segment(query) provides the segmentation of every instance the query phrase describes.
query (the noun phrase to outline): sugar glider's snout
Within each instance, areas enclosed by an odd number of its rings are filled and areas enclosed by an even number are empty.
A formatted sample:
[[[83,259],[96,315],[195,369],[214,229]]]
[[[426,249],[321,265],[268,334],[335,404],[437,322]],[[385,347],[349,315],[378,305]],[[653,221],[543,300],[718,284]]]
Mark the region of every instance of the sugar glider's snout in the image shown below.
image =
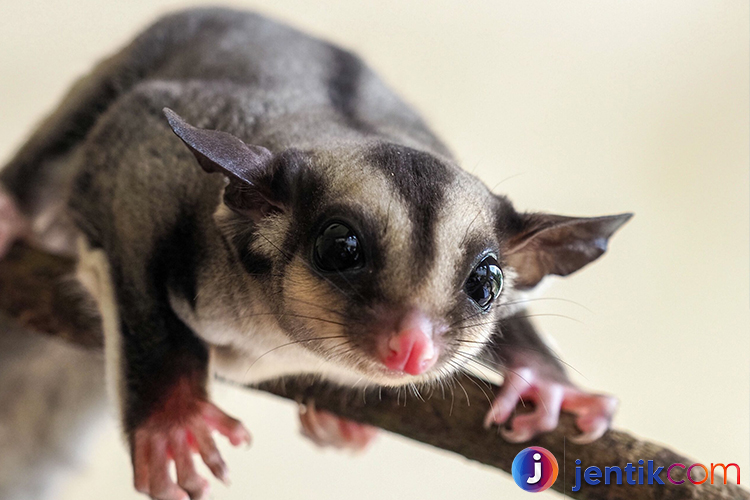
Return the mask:
[[[417,309],[411,309],[398,322],[396,328],[390,332],[386,331],[378,333],[377,346],[377,357],[387,369],[411,375],[422,375],[434,367],[440,355],[439,338],[443,330],[423,312]]]

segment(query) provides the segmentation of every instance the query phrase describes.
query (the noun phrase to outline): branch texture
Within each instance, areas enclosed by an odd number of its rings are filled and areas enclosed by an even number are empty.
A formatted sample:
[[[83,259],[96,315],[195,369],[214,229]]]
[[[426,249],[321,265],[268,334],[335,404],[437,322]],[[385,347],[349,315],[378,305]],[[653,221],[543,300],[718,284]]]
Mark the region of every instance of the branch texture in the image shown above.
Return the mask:
[[[719,499],[750,500],[750,493],[734,484],[724,485],[718,468],[713,484],[692,485],[689,481],[676,485],[666,481],[666,472],[660,475],[666,485],[583,485],[577,493],[572,491],[575,475],[575,460],[579,458],[582,467],[626,466],[629,462],[638,467],[638,460],[654,460],[656,466],[668,466],[675,462],[690,465],[696,462],[657,444],[638,439],[625,432],[612,430],[593,444],[577,445],[570,442],[570,437],[577,434],[572,417],[564,414],[558,429],[523,445],[506,443],[495,429],[485,430],[481,423],[488,407],[487,396],[499,388],[467,376],[459,380],[462,386],[452,394],[433,393],[421,401],[412,396],[407,402],[394,391],[356,391],[298,378],[261,384],[257,389],[300,402],[314,401],[317,408],[327,410],[347,418],[372,425],[433,446],[457,453],[469,459],[509,472],[515,455],[526,446],[537,445],[549,450],[558,458],[560,473],[553,488],[572,498],[612,500],[650,500]],[[75,261],[45,253],[23,245],[16,245],[0,264],[0,312],[31,330],[59,337],[92,349],[101,349],[102,339],[99,322],[92,310],[90,300],[70,283]],[[674,469],[672,477],[677,480],[686,479],[682,469]],[[693,471],[693,478],[700,481],[702,468]],[[733,480],[734,476],[731,468],[729,474]]]

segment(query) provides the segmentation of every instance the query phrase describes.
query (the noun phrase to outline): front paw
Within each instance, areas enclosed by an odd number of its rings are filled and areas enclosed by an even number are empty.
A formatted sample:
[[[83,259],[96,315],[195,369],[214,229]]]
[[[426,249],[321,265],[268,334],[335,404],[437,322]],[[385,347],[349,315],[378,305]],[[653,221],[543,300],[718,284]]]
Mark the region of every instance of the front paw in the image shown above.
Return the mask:
[[[493,424],[504,425],[510,420],[510,425],[501,427],[500,432],[508,442],[522,442],[527,441],[540,433],[552,431],[557,427],[561,410],[572,413],[576,416],[576,424],[581,433],[569,439],[580,444],[592,442],[601,437],[608,429],[617,407],[617,400],[612,396],[588,393],[565,381],[554,380],[541,376],[532,368],[519,368],[505,375],[505,380],[485,418],[485,428]],[[511,417],[519,401],[523,404],[530,402],[534,404],[534,408],[531,412],[519,414]]]
[[[227,437],[232,445],[249,444],[250,435],[240,422],[227,415],[214,405],[207,402],[200,402],[198,406],[198,411],[176,422],[165,424],[162,419],[151,419],[135,430],[133,437],[133,453],[134,483],[137,490],[159,500],[194,500],[207,498],[209,493],[209,483],[195,471],[192,454],[197,451],[214,476],[226,483],[228,471],[211,434],[215,430]],[[173,480],[169,472],[170,461],[174,461],[177,478],[177,483]]]
[[[363,451],[374,439],[378,432],[376,428],[341,418],[328,412],[317,410],[312,401],[305,405],[300,405],[300,411],[299,416],[302,427],[301,431],[304,436],[310,439],[316,444],[322,447],[330,446],[342,449],[348,449],[352,451]]]

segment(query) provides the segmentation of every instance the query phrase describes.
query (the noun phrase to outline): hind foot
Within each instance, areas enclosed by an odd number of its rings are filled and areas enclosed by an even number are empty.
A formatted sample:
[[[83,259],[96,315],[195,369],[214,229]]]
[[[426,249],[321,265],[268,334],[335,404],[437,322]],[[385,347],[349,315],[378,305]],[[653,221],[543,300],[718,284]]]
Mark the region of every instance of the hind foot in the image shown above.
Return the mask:
[[[531,368],[519,368],[506,374],[506,378],[485,419],[485,428],[494,424],[501,425],[501,433],[507,441],[516,443],[525,442],[541,433],[552,431],[557,427],[561,410],[575,415],[580,434],[568,438],[573,442],[580,444],[589,443],[598,439],[608,430],[617,407],[617,399],[608,395],[588,393],[569,382],[547,377]],[[518,402],[524,404],[528,402],[533,403],[533,411],[513,416]]]
[[[300,422],[302,426],[301,433],[320,447],[330,446],[341,449],[347,449],[355,452],[364,450],[374,439],[378,432],[376,428],[344,419],[330,413],[316,409],[313,402],[300,406]]]

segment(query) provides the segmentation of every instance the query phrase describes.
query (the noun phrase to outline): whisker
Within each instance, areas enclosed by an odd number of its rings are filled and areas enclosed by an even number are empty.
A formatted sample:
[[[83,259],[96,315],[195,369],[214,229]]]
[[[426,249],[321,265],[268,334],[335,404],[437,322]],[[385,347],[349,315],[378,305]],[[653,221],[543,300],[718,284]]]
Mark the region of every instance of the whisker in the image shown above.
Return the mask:
[[[454,327],[454,326],[469,320],[476,317],[487,313],[489,311],[480,311],[465,317],[461,318],[456,321],[449,324],[448,327],[449,329]],[[495,321],[502,321],[499,319]]]
[[[557,361],[579,374],[585,379],[588,380],[586,376],[572,365],[563,359],[551,349],[548,347],[546,351],[542,349],[538,349],[527,346],[521,346],[507,342],[497,342],[497,339],[492,338],[487,344],[490,344],[494,346],[509,346],[515,349],[519,349],[527,351],[539,353],[545,355],[549,355]],[[458,339],[453,339],[449,345],[454,343],[459,344],[469,343],[474,344],[484,344],[484,342]]]
[[[468,393],[463,385],[459,379],[455,379],[455,381],[461,388],[465,395],[467,402],[467,407],[470,407],[470,399]],[[460,369],[460,367],[456,367],[459,369]]]
[[[454,339],[450,342],[462,343],[471,344],[486,345],[490,342],[480,341],[475,341],[464,339]]]
[[[472,362],[484,367],[494,374],[502,376],[504,375],[504,371],[500,371],[505,367],[498,369],[488,364],[484,361],[476,358],[468,354],[461,351],[456,351],[456,354],[460,356],[467,362]]]
[[[481,208],[471,221],[469,225],[468,225],[464,236],[459,245],[459,248],[463,248],[465,242],[471,227],[482,212]]]
[[[495,189],[501,184],[507,181],[512,179],[526,174],[528,172],[520,172],[515,174],[514,174],[503,179],[494,185],[490,190],[490,192],[494,192]]]
[[[523,407],[526,407],[526,404],[520,391],[516,387],[510,379],[503,374],[505,373],[495,372],[501,375],[503,375],[504,381],[503,383],[509,383],[514,390],[516,391]],[[537,389],[532,386],[526,379],[522,377],[515,371],[509,368],[505,367],[508,372],[513,373],[523,380],[536,392],[538,396],[540,395]],[[479,361],[475,359],[470,359],[469,362],[479,363]],[[486,367],[491,370],[494,370],[486,365],[487,364],[481,363],[481,365]]]
[[[505,307],[515,305],[524,304],[529,302],[544,301],[556,301],[570,303],[580,307],[589,312],[593,313],[593,311],[587,307],[575,301],[556,297],[542,297],[538,298],[521,299],[503,303],[499,303],[497,307]],[[448,324],[448,328],[452,328],[457,325],[475,317],[488,313],[488,311],[481,310],[467,316],[459,318],[458,320]],[[577,319],[562,315],[541,313],[532,315],[521,316],[527,318],[537,316],[559,316],[584,324],[585,323]],[[445,315],[449,316],[463,305],[459,303],[451,309]],[[500,318],[495,321],[500,322],[509,318]],[[467,326],[471,327],[472,325]]]
[[[303,258],[299,260],[310,270],[319,277],[330,284],[333,287],[339,291],[342,295],[347,296],[347,294],[339,287],[329,279],[315,269],[307,263]],[[255,232],[264,239],[274,248],[285,257],[288,261],[292,260],[293,256],[285,252],[272,242],[272,241],[259,231]]]
[[[567,319],[583,325],[585,325],[584,322],[568,316],[559,314],[545,313],[539,314],[533,314],[521,316],[513,316],[516,318],[522,318],[545,317],[557,317]],[[470,325],[465,325],[454,328],[457,330],[472,328],[483,326],[494,325],[500,323],[506,318],[496,320],[483,323],[479,323]]]
[[[464,386],[458,378],[452,377],[451,381],[457,384],[461,389],[466,397],[466,406],[471,406],[471,402],[469,399],[469,394]],[[457,365],[455,361],[447,361],[448,365],[452,366],[454,370],[462,372],[463,371],[461,366]],[[453,408],[453,399],[451,399],[451,411]]]
[[[416,385],[412,382],[410,385],[416,397],[422,401],[423,402],[425,402],[425,399],[423,398]]]
[[[451,404],[449,410],[449,416],[452,416],[452,412],[454,407],[455,397],[454,384],[450,384],[449,386],[451,391]],[[450,382],[454,382],[453,378],[449,378]]]
[[[538,297],[534,298],[521,299],[517,300],[499,304],[499,306],[503,306],[516,305],[530,302],[543,301],[556,301],[568,303],[578,306],[585,310],[589,312],[594,313],[591,309],[580,303],[575,301],[562,298],[554,297]]]
[[[367,304],[367,300],[361,292],[354,287],[354,286],[346,277],[341,271],[337,269],[336,271],[339,277],[344,280],[344,282],[348,285],[350,289],[354,292],[362,299],[363,299],[364,303]]]
[[[345,318],[348,318],[343,312],[333,309],[322,306],[322,305],[307,301],[294,297],[285,296],[284,299],[299,302],[306,305],[313,306],[331,313],[336,314]],[[281,293],[280,291],[276,293]]]
[[[341,335],[339,336],[334,336],[322,337],[292,341],[287,343],[282,344],[271,349],[267,351],[254,360],[247,369],[248,372],[260,359],[269,354],[281,348],[297,344],[316,341],[320,341],[332,339],[346,338],[346,336]]]
[[[311,316],[297,314],[291,313],[254,313],[245,317],[267,316],[290,317],[294,317],[298,318],[314,320],[337,325],[342,326],[347,326],[346,324],[339,322],[322,318]]]
[[[475,377],[467,376],[467,378],[479,388],[487,400],[491,409],[492,405],[492,401],[490,397],[487,394],[484,389],[474,378]]]
[[[536,394],[538,400],[544,408],[546,413],[549,411],[539,391],[527,380],[523,377],[516,371],[506,366],[503,366],[503,369],[507,371],[514,374],[523,380]],[[460,351],[455,351],[465,357],[471,362],[478,362],[478,360],[471,358],[465,353],[461,353]],[[519,391],[511,384],[512,386],[517,393],[519,393],[519,398],[523,406],[525,407],[525,403]],[[505,382],[510,382],[510,380],[505,376]]]

